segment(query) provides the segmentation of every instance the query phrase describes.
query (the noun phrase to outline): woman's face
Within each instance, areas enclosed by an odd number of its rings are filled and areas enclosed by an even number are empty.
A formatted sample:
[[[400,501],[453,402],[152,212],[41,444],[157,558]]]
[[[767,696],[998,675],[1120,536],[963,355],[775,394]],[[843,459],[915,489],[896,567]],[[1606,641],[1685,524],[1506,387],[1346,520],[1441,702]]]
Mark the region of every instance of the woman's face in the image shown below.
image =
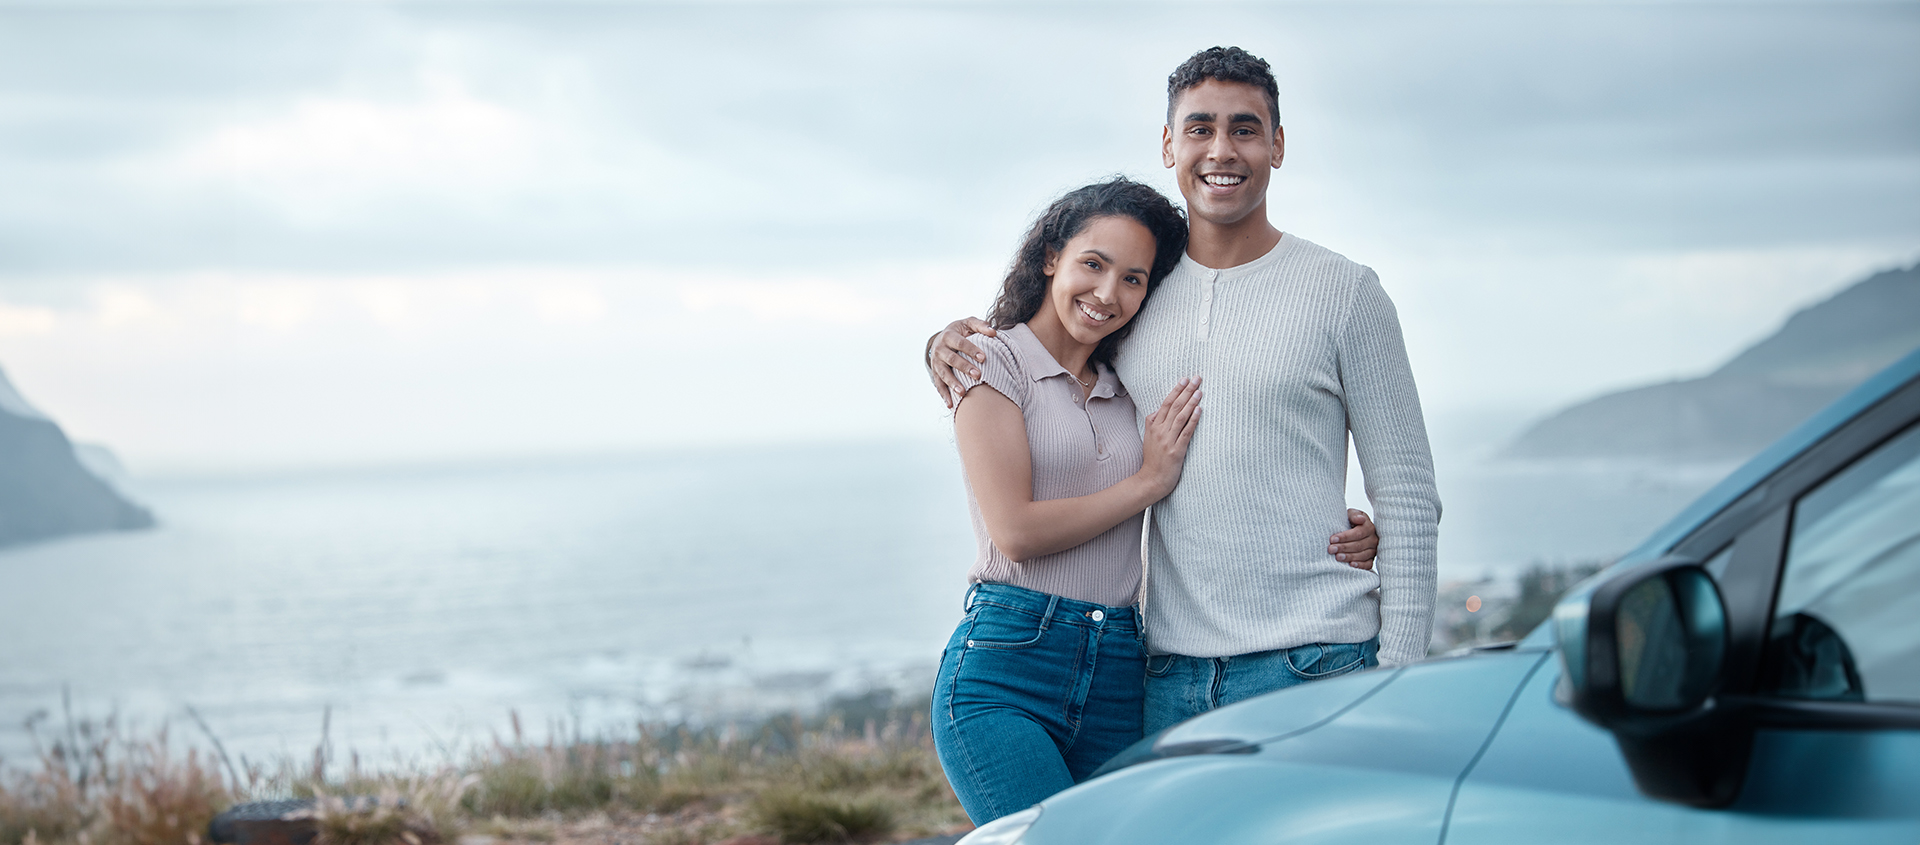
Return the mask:
[[[1150,270],[1156,254],[1156,240],[1145,226],[1130,217],[1108,216],[1094,219],[1056,254],[1049,254],[1045,270],[1051,280],[1046,301],[1075,340],[1091,346],[1119,329],[1134,317],[1146,296]]]

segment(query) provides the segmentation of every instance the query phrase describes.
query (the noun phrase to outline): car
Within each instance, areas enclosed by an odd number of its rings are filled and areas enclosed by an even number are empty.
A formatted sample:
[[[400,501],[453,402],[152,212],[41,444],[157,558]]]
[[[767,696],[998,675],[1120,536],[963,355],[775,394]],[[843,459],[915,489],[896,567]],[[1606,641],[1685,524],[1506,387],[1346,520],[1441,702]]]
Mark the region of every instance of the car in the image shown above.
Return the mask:
[[[1570,590],[1546,621],[1518,643],[1295,687],[1218,709],[1147,738],[1110,762],[1099,776],[968,834],[963,845],[1062,845],[1066,843],[1409,843],[1833,842],[1920,845],[1920,353],[1919,349],[1871,378],[1746,463],[1621,560]]]

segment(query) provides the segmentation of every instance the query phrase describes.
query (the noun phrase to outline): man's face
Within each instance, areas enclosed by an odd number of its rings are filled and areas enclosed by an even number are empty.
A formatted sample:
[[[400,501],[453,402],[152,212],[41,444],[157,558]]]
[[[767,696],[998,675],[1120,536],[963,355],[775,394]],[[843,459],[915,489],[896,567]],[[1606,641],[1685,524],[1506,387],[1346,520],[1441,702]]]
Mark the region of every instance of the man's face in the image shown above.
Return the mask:
[[[1281,166],[1284,150],[1284,133],[1274,126],[1264,92],[1249,84],[1208,80],[1183,92],[1175,104],[1172,124],[1163,130],[1163,163],[1174,170],[1190,216],[1196,220],[1223,226],[1236,224],[1263,205],[1272,170]]]

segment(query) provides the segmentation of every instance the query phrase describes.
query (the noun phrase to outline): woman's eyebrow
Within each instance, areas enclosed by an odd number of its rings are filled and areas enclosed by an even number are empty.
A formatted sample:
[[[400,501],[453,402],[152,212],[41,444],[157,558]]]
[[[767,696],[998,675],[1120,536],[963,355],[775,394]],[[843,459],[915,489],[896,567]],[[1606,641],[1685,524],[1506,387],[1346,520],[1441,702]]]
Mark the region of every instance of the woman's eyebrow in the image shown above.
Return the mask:
[[[1117,262],[1104,252],[1095,248],[1089,248],[1082,251],[1082,255],[1090,253],[1098,257],[1109,264],[1116,264]],[[1126,272],[1144,274],[1148,272],[1145,268],[1135,267],[1127,270]]]

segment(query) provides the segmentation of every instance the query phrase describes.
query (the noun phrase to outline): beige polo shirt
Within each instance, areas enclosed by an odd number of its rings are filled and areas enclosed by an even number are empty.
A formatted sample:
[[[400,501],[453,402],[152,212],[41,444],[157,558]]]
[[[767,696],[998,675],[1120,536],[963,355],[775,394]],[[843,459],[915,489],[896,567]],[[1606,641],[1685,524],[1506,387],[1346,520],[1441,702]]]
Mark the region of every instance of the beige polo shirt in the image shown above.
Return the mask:
[[[1090,495],[1136,474],[1143,459],[1134,403],[1110,367],[1102,366],[1090,396],[1084,396],[1080,384],[1051,355],[1024,323],[991,337],[977,336],[970,338],[986,355],[980,380],[961,375],[970,390],[982,382],[1012,400],[1022,411],[1032,460],[1034,500],[1038,501]],[[1077,547],[1023,562],[1011,561],[992,544],[969,480],[968,503],[979,554],[967,577],[970,583],[1005,583],[1068,598],[1117,607],[1135,605],[1140,591],[1142,519],[1138,514]]]

